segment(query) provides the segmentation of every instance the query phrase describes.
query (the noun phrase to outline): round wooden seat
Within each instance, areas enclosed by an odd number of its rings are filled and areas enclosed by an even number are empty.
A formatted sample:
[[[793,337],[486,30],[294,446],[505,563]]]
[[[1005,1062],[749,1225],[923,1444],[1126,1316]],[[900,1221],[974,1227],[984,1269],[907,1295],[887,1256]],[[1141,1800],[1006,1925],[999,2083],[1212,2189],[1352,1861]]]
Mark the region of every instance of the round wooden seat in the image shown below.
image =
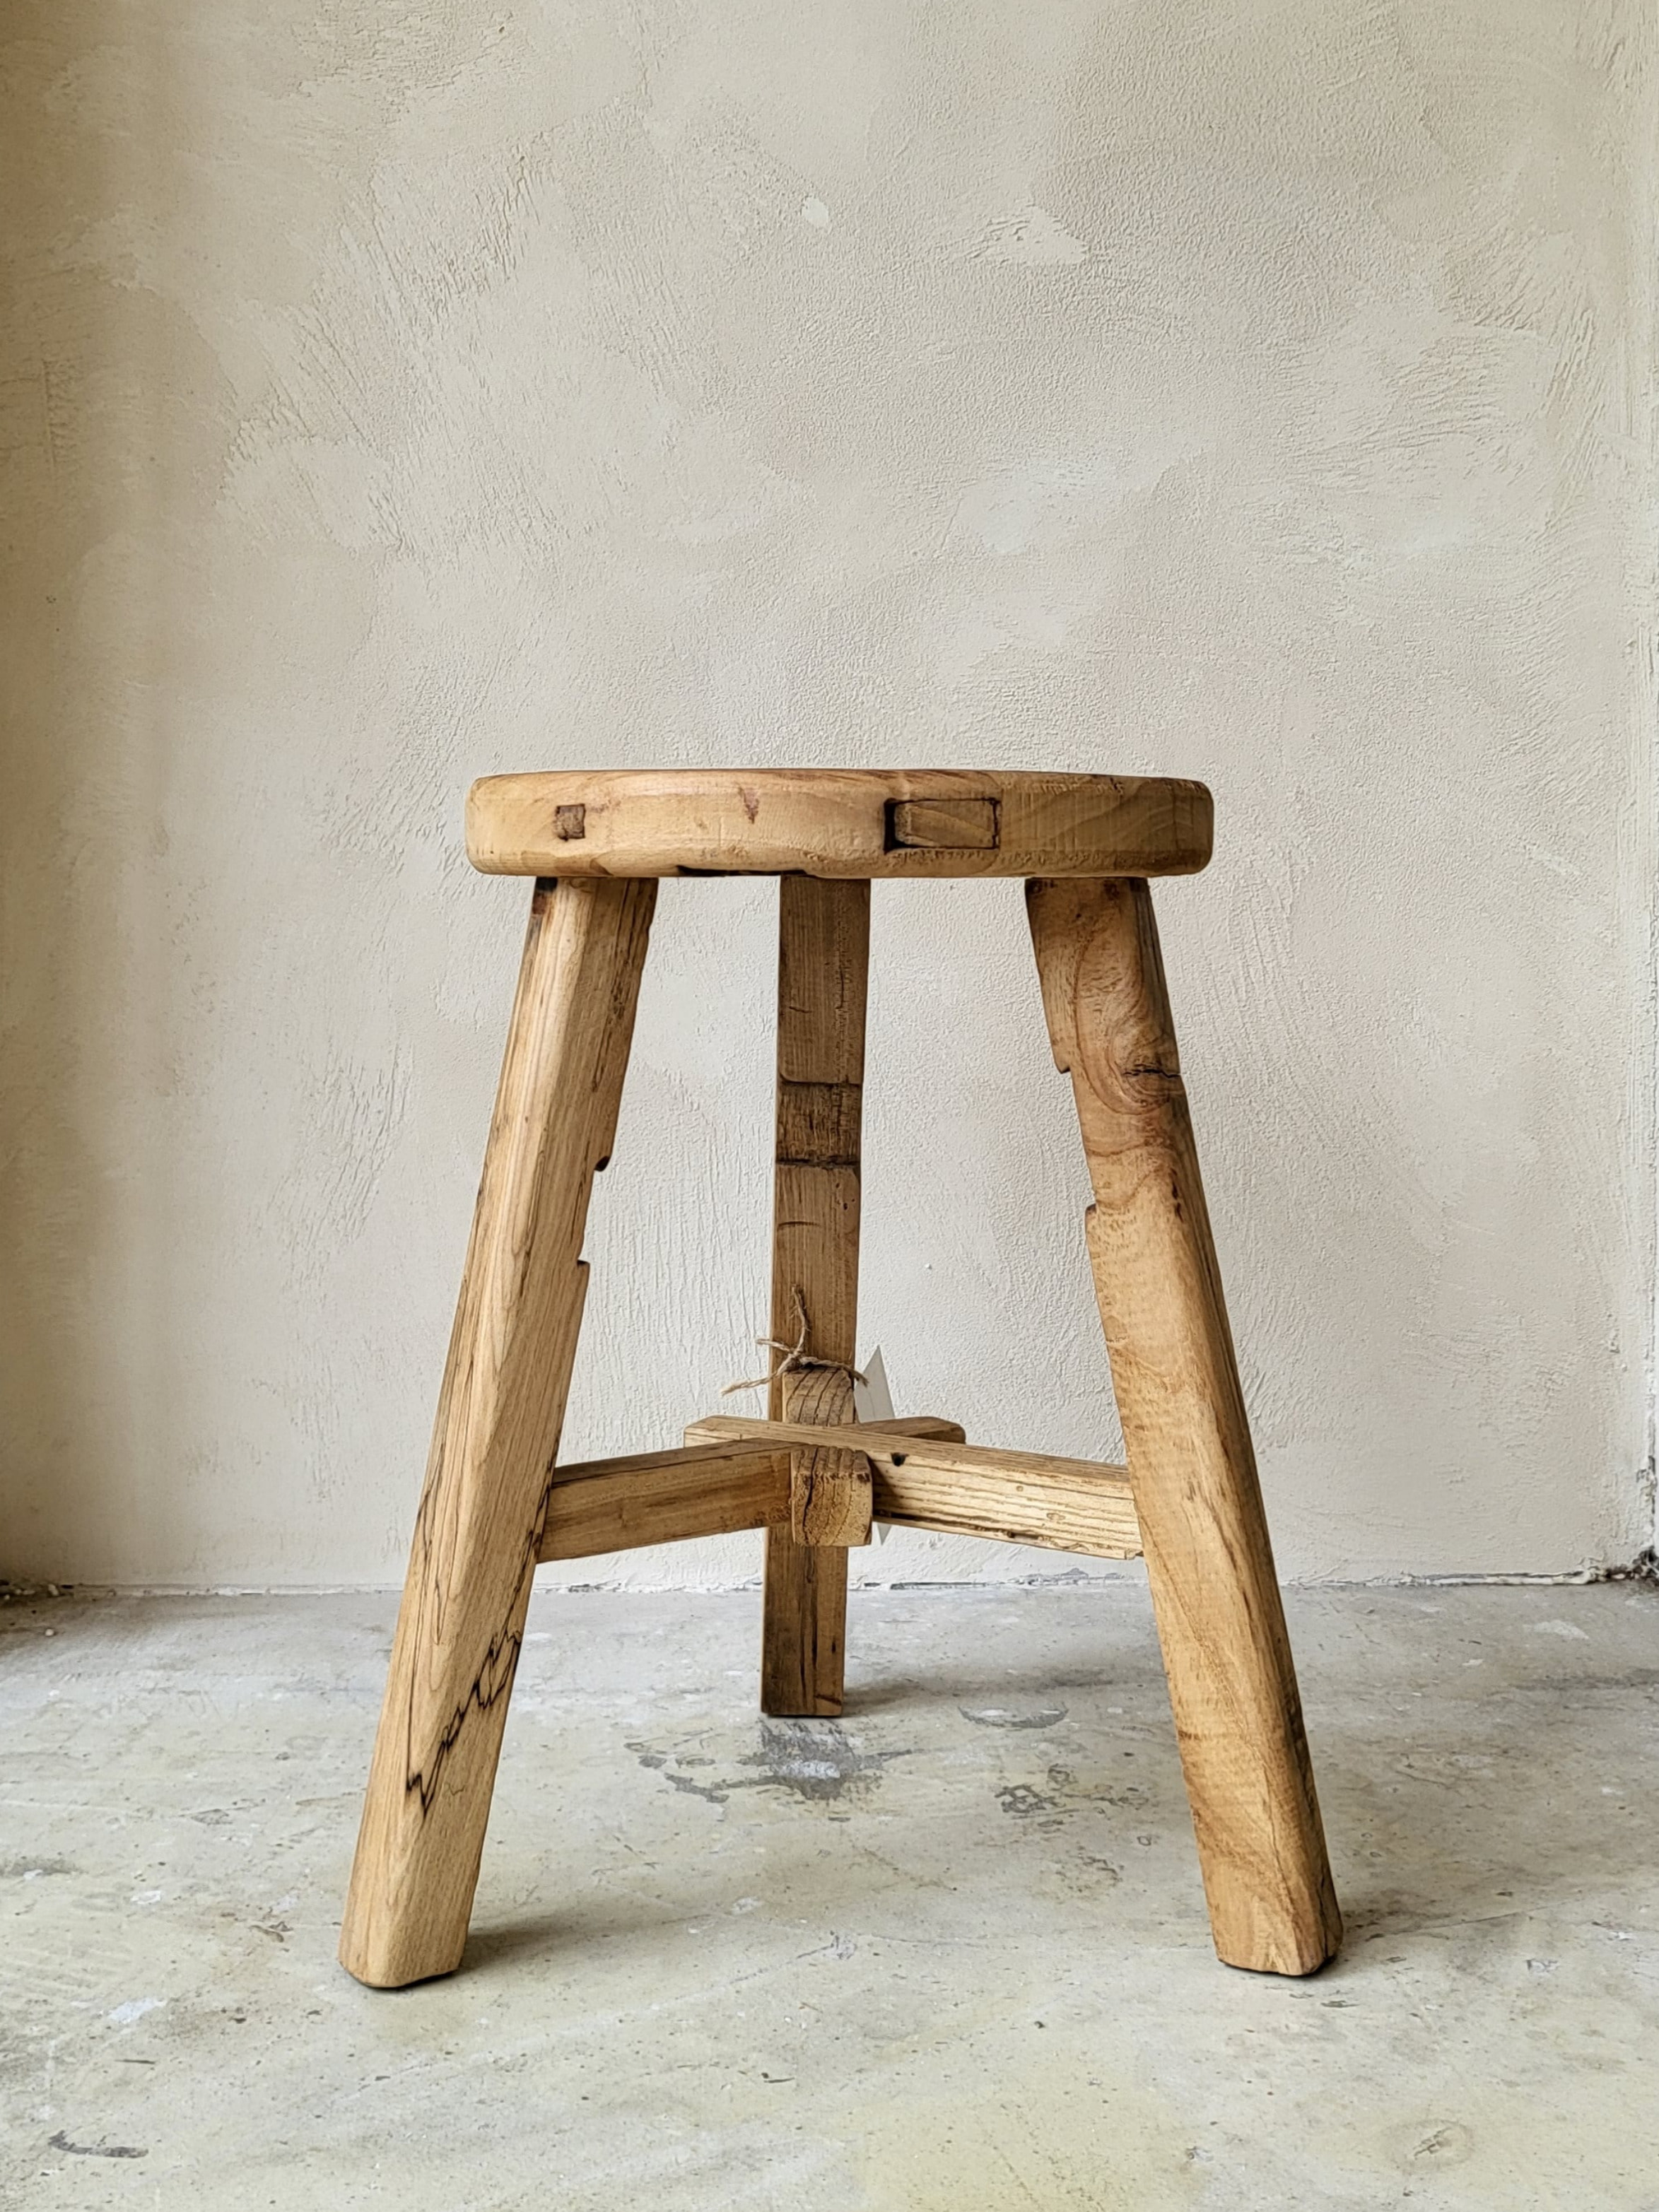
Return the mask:
[[[1202,783],[1178,779],[1003,771],[769,769],[533,772],[485,777],[471,787],[467,806],[467,848],[474,866],[487,872],[543,877],[658,878],[695,873],[794,873],[831,878],[979,876],[1097,878],[1176,875],[1202,870],[1212,855],[1212,795]]]

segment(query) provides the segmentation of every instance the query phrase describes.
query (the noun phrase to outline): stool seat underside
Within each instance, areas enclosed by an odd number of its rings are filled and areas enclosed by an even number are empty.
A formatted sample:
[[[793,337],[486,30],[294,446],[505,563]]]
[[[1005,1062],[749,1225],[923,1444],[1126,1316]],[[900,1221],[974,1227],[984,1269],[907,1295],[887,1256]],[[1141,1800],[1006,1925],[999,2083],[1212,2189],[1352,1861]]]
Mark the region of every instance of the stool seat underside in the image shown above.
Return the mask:
[[[1184,779],[997,771],[769,769],[533,772],[485,777],[473,785],[467,803],[467,848],[473,865],[484,872],[544,877],[657,878],[706,873],[804,874],[830,878],[976,877],[1149,877],[1194,872],[1207,865],[1212,849],[1212,800],[1204,784]]]

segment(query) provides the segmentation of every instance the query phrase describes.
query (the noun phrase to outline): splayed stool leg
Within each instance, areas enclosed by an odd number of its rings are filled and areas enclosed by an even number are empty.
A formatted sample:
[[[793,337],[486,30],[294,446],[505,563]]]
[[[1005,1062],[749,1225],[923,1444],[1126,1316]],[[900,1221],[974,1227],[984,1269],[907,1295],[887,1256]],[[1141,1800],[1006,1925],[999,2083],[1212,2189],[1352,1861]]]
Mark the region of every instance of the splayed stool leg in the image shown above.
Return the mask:
[[[358,1980],[389,1988],[453,1971],[462,1956],[507,1707],[541,1537],[582,1310],[586,1271],[580,1255],[592,1177],[611,1150],[656,887],[654,881],[538,883],[406,1580],[343,1923],[339,1956]]]

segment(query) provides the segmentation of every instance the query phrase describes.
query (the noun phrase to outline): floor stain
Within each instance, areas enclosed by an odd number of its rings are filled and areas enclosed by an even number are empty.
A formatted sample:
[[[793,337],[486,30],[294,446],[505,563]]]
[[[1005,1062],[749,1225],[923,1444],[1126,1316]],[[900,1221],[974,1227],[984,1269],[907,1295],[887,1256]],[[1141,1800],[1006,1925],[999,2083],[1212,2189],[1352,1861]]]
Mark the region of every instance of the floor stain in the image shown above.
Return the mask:
[[[72,2155],[123,2160],[141,2159],[149,2154],[146,2148],[123,2145],[82,2144],[69,2140],[64,2131],[59,2130],[48,2138],[48,2147]]]
[[[1000,1707],[971,1708],[961,1705],[958,1710],[963,1718],[977,1726],[1020,1730],[1043,1729],[1055,1725],[1067,1717],[1067,1709],[1063,1704],[1042,1706],[1024,1712]]]
[[[1060,1810],[1060,1800],[1046,1796],[1026,1784],[1000,1785],[995,1793],[1003,1813],[1023,1819]]]
[[[1476,2148],[1474,2130],[1463,2122],[1454,2120],[1433,2125],[1423,2130],[1395,2130],[1392,2138],[1395,2161],[1407,2172],[1425,2161],[1443,2168],[1460,2166],[1471,2158]]]
[[[702,1759],[681,1761],[670,1753],[660,1751],[639,1741],[630,1741],[625,1747],[635,1753],[641,1765],[649,1771],[661,1773],[663,1779],[676,1790],[718,1806],[725,1804],[732,1789],[756,1786],[749,1782],[702,1784],[680,1770],[686,1765],[703,1765],[710,1763]]]
[[[1060,1829],[1077,1812],[1103,1805],[1120,1809],[1134,1809],[1146,1804],[1149,1794],[1143,1785],[1083,1778],[1073,1769],[1057,1763],[1048,1765],[1042,1782],[1006,1783],[996,1786],[994,1793],[1001,1812],[1039,1829]]]
[[[672,1788],[715,1805],[724,1805],[733,1792],[746,1790],[782,1790],[807,1802],[828,1802],[865,1796],[878,1784],[890,1761],[915,1755],[914,1747],[877,1752],[863,1751],[848,1737],[841,1723],[823,1720],[765,1719],[760,1724],[760,1748],[740,1757],[737,1764],[760,1771],[752,1774],[698,1778],[685,1770],[711,1768],[719,1763],[702,1754],[681,1754],[636,1740],[626,1744],[641,1766],[659,1774]]]
[[[788,1790],[805,1800],[823,1802],[866,1792],[878,1782],[890,1761],[915,1755],[910,1748],[866,1753],[849,1741],[841,1723],[831,1721],[765,1719],[761,1723],[761,1749],[744,1759],[744,1765],[762,1766],[766,1780]]]

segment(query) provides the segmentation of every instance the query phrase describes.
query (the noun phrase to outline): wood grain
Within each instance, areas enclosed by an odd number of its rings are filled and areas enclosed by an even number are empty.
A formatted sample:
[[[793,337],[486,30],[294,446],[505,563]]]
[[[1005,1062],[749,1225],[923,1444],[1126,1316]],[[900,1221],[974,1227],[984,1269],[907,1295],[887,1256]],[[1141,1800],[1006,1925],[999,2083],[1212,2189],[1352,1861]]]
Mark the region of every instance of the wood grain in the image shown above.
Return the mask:
[[[943,850],[993,850],[999,845],[998,801],[991,797],[899,800],[889,807],[889,844],[894,847]]]
[[[885,1423],[881,1434],[872,1424],[832,1431],[833,1443],[859,1442],[872,1468],[874,1516],[882,1522],[1111,1558],[1138,1558],[1142,1546],[1127,1471],[1120,1467],[1036,1453],[968,1445],[959,1439],[893,1433]],[[685,1432],[688,1444],[799,1440],[811,1433],[794,1425],[713,1415],[690,1425]]]
[[[791,1490],[790,1533],[798,1545],[864,1547],[872,1541],[872,1480],[870,1462],[860,1449],[815,1448],[794,1452]],[[798,1425],[815,1424],[844,1429],[856,1422],[853,1376],[841,1367],[805,1371],[786,1378],[787,1417]]]
[[[1334,1954],[1341,1936],[1292,1662],[1178,1059],[1149,890],[1145,881],[1032,882],[1027,901],[1055,1062],[1070,1073],[1096,1201],[1088,1216],[1088,1241],[1217,1948],[1228,1964],[1286,1974],[1307,1974]]]
[[[771,1334],[781,1344],[796,1343],[804,1311],[809,1353],[850,1367],[855,1358],[860,1194],[860,1162],[870,897],[868,884],[785,876],[781,882]],[[868,1462],[860,1454],[801,1452],[795,1456],[791,1526],[768,1531],[763,1596],[762,1708],[770,1716],[836,1717],[842,1705],[848,1543],[869,1540],[872,1504]],[[774,1418],[842,1419],[851,1411],[851,1379],[811,1369],[774,1379],[768,1407]]]
[[[392,1987],[453,1971],[461,1957],[574,1358],[586,1274],[580,1256],[593,1174],[611,1152],[654,898],[653,882],[538,883],[398,1626],[342,1934],[340,1959],[360,1981]]]
[[[475,783],[468,798],[467,843],[474,865],[487,872],[662,876],[686,872],[803,872],[817,877],[926,878],[960,876],[1142,876],[1194,872],[1209,861],[1212,805],[1205,786],[1184,780],[1005,770],[753,769],[566,770],[492,776]]]
[[[624,1456],[556,1470],[538,1553],[544,1563],[767,1527],[787,1518],[789,1508],[789,1455],[745,1440],[737,1439]]]

